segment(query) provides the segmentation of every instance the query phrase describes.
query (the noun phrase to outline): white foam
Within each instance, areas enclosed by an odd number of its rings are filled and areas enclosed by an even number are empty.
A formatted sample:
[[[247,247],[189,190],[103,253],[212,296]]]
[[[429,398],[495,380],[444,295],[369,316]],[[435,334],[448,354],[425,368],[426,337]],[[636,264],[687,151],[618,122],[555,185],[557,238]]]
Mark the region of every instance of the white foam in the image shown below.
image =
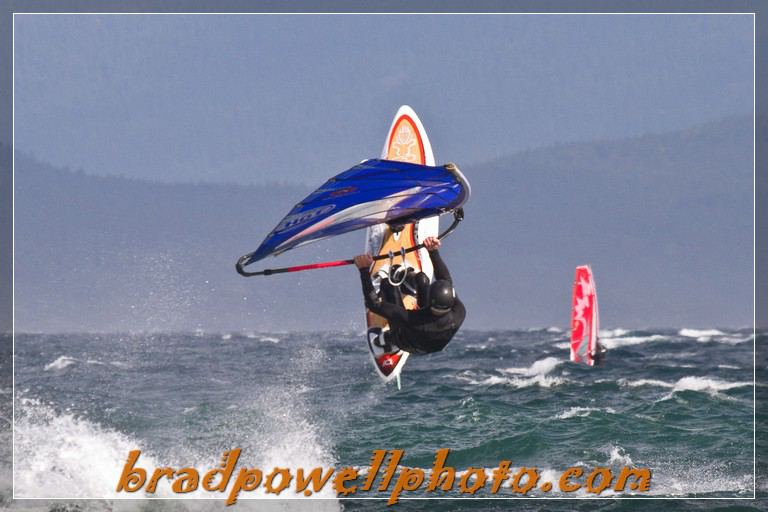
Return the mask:
[[[633,464],[631,457],[627,454],[625,449],[620,446],[616,445],[609,445],[609,459],[608,463],[615,465],[632,466]]]
[[[715,342],[730,345],[736,345],[748,342],[752,340],[752,335],[746,337],[724,336],[717,337],[713,339],[713,336],[701,336],[696,338],[697,341],[703,343]]]
[[[727,344],[731,345],[735,345],[752,341],[752,336],[750,335],[746,337],[732,337],[726,336],[722,337],[717,340],[718,342]]]
[[[631,380],[622,378],[617,380],[618,384],[623,387],[655,386],[660,387],[670,388],[674,387],[674,384],[659,380],[653,379],[647,379]]]
[[[659,483],[652,485],[649,494],[659,496],[679,496],[684,495],[720,493],[727,492],[742,497],[751,497],[754,486],[754,481],[751,474],[734,474],[724,466],[715,464],[705,465],[696,464],[692,465],[684,461],[676,461],[672,463],[665,461],[662,463],[648,463],[649,467],[653,468],[653,481]]]
[[[689,391],[702,391],[713,392],[722,391],[747,386],[753,386],[752,382],[730,382],[721,380],[716,378],[695,376],[686,376],[673,383],[652,379],[642,379],[636,380],[620,379],[617,381],[620,386],[634,387],[645,386],[654,386],[668,388],[672,389],[672,392],[691,390]]]
[[[675,352],[673,353],[657,353],[651,356],[651,359],[662,359],[666,360],[671,359],[686,359],[700,355],[696,352]]]
[[[297,468],[332,467],[336,465],[331,436],[324,430],[322,425],[310,420],[308,414],[309,408],[304,400],[308,399],[302,391],[310,389],[303,385],[292,388],[277,386],[263,390],[250,404],[244,404],[244,408],[258,411],[263,418],[258,425],[244,425],[245,431],[238,434],[241,438],[249,439],[250,443],[241,444],[244,451],[257,455],[256,465],[263,468],[271,468],[277,466],[290,469],[295,476]],[[295,354],[290,370],[295,376],[313,372],[326,358],[321,348],[305,348]],[[257,491],[241,495],[243,499],[252,498],[279,498],[283,495],[265,494],[261,486]],[[326,485],[321,492],[311,496],[315,497],[335,499],[336,495],[331,485]],[[337,509],[339,504],[335,500],[331,501]]]
[[[62,370],[75,363],[77,359],[71,357],[64,355],[66,356],[61,356],[54,361],[48,364],[44,367],[44,371],[57,370]]]
[[[600,338],[599,341],[605,348],[610,349],[619,347],[635,345],[650,342],[667,340],[670,336],[660,335],[652,335],[650,336],[622,337],[614,338],[609,337],[605,338]]]
[[[555,326],[551,326],[546,329],[547,332],[554,333],[560,333],[565,332],[560,328]]]
[[[721,336],[725,334],[719,330],[713,329],[703,330],[687,328],[683,328],[677,333],[681,336],[695,338],[699,338],[717,336]]]
[[[530,367],[524,368],[515,368],[515,367],[503,369],[498,369],[499,372],[525,375],[529,376],[540,375],[545,375],[550,372],[561,363],[564,361],[554,357],[548,357],[534,362]]]
[[[459,375],[458,378],[467,382],[472,385],[482,386],[507,385],[519,389],[534,386],[538,386],[548,388],[559,385],[565,382],[565,379],[558,377],[550,377],[542,375],[538,375],[526,378],[516,377],[489,376],[483,379],[478,380],[471,377]]]
[[[616,411],[610,407],[606,408],[584,407],[571,407],[571,408],[555,416],[554,419],[566,419],[574,417],[584,417],[588,416],[593,412],[603,411],[614,415]]]
[[[280,339],[276,337],[270,336],[261,336],[260,335],[259,340],[263,342],[279,343]]]
[[[557,348],[561,350],[570,349],[571,343],[569,342],[560,342],[553,345]]]
[[[16,408],[14,477],[16,498],[84,498],[89,497],[118,498],[115,485],[125,463],[129,451],[141,448],[139,443],[120,433],[105,429],[98,425],[66,413],[59,413],[35,400],[20,399]],[[152,457],[142,452],[140,461],[146,466],[159,467]]]
[[[673,391],[682,391],[686,390],[699,391],[720,391],[754,385],[750,382],[728,382],[713,378],[692,376],[680,378],[674,385]]]
[[[528,375],[536,374],[537,375],[543,375],[548,373],[552,371],[555,367],[559,365],[562,361],[557,358],[553,357],[549,357],[537,361],[531,366],[529,370]]]
[[[226,341],[227,341],[232,339],[232,334],[230,333],[226,333],[221,336],[221,340]]]
[[[549,357],[535,362],[530,367],[524,368],[514,368],[497,369],[497,371],[506,374],[519,375],[523,377],[513,376],[514,377],[494,375],[475,377],[471,371],[465,371],[456,377],[473,385],[483,386],[506,385],[518,388],[523,388],[533,386],[538,386],[547,388],[559,385],[565,382],[564,378],[553,376],[547,376],[547,374],[563,361],[554,357]]]
[[[717,366],[719,367],[717,368],[726,369],[740,369],[740,367],[739,366],[723,364],[721,364]]]
[[[618,328],[614,329],[602,329],[598,331],[598,336],[601,338],[608,338],[621,337],[627,334],[629,331],[625,329]]]
[[[14,471],[17,498],[94,498],[109,499],[142,498],[143,494],[129,495],[116,492],[116,483],[131,450],[140,449],[142,453],[137,465],[148,470],[165,466],[176,468],[193,467],[201,473],[217,466],[224,446],[237,446],[243,448],[238,467],[257,467],[267,472],[276,466],[289,468],[294,476],[297,468],[336,467],[331,436],[323,430],[323,425],[312,423],[302,394],[275,385],[254,395],[227,412],[225,427],[191,446],[181,440],[163,447],[163,453],[154,453],[146,448],[144,440],[103,426],[87,418],[56,410],[34,399],[20,398],[16,410],[16,464]],[[321,349],[314,348],[297,352],[290,368],[294,375],[312,374],[325,358]],[[173,494],[167,479],[163,479],[153,497],[206,498],[225,500],[222,495],[201,490],[182,495]],[[339,510],[332,484],[326,485],[321,492],[311,497],[331,498],[312,509]],[[279,495],[266,495],[262,486],[253,492],[241,494],[238,500],[293,497],[294,493],[287,491]],[[213,502],[207,500],[200,510],[207,510]],[[184,414],[194,414],[195,407],[184,409]],[[179,510],[194,508],[194,501]]]

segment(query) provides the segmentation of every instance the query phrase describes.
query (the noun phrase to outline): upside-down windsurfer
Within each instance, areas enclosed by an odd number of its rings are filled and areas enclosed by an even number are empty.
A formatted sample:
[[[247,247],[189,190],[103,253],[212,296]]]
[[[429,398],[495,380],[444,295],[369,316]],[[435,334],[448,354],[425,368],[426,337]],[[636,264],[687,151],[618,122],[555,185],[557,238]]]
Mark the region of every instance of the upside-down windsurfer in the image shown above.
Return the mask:
[[[426,274],[407,269],[408,274],[405,283],[417,297],[418,309],[409,310],[404,307],[400,287],[392,286],[387,278],[382,279],[379,294],[375,291],[369,271],[373,261],[371,254],[358,255],[353,259],[359,271],[366,305],[369,310],[387,319],[391,328],[376,340],[378,345],[388,352],[398,348],[413,354],[423,354],[440,351],[448,344],[463,322],[466,314],[464,305],[456,295],[450,274],[439,253],[440,240],[434,237],[429,237],[423,242],[433,264],[435,281],[431,284]],[[396,268],[390,268],[389,272],[396,272]]]

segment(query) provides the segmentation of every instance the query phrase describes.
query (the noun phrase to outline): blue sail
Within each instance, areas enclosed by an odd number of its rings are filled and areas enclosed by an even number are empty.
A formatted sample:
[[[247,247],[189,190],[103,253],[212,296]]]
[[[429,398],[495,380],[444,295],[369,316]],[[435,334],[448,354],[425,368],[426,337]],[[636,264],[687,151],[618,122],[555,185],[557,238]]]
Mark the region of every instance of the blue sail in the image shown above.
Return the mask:
[[[386,160],[370,159],[332,178],[294,207],[267,236],[257,250],[247,255],[242,260],[244,266],[272,255],[276,255],[302,244],[382,223],[400,226],[428,217],[451,211],[463,205],[470,195],[469,183],[457,168],[436,167]]]

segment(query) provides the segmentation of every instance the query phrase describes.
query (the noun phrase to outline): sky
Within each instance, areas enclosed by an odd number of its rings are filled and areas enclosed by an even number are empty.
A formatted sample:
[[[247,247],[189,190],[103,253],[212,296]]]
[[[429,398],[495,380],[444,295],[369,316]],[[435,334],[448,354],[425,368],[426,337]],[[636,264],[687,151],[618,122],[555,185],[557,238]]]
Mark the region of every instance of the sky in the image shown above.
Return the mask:
[[[745,15],[16,15],[14,19],[15,149],[49,166],[165,183],[298,184],[313,187],[366,158],[378,157],[391,120],[400,105],[411,104],[425,125],[438,163],[454,161],[479,185],[484,178],[471,170],[492,169],[497,162],[524,162],[500,175],[510,187],[486,188],[505,197],[473,196],[473,213],[494,212],[451,240],[497,232],[512,244],[484,244],[483,257],[515,264],[527,273],[531,302],[541,321],[560,325],[563,315],[550,304],[567,304],[572,267],[585,262],[586,253],[561,249],[578,240],[575,209],[581,207],[607,221],[635,216],[609,232],[596,234],[593,249],[623,233],[636,242],[589,256],[600,265],[600,286],[615,293],[602,310],[624,307],[625,316],[613,315],[611,325],[674,325],[681,317],[663,309],[654,295],[666,285],[674,292],[663,300],[686,305],[699,325],[743,325],[752,308],[750,184],[742,180],[752,154],[752,140],[745,131],[707,131],[706,126],[729,126],[727,119],[749,119],[753,112],[753,16]],[[131,233],[104,233],[115,213],[93,215],[86,205],[74,209],[71,223],[50,223],[59,208],[37,203],[39,191],[28,196],[28,220],[42,223],[17,237],[20,246],[47,225],[51,239],[73,237],[75,249],[89,242],[76,234],[94,228],[97,240]],[[682,155],[705,156],[704,151],[664,149],[661,155],[599,153],[607,147],[660,147],[621,143],[626,138],[677,131],[690,134],[720,134],[709,161],[678,158]],[[213,256],[222,247],[210,247],[199,257],[226,270],[208,313],[241,298],[245,286],[232,270],[233,258],[255,247],[268,228],[235,234],[225,255]],[[631,163],[589,186],[600,198],[591,210],[564,184],[570,180],[567,142],[585,142],[578,159],[596,162],[579,172],[606,172],[605,161]],[[244,202],[254,210],[237,209],[233,196],[210,208],[248,212],[265,225],[277,224],[282,206]],[[181,234],[194,249],[225,226],[250,224],[237,215],[214,228],[217,217],[208,209],[193,228],[209,228],[198,238]],[[742,306],[735,316],[711,316],[722,298],[712,281],[701,277],[717,273]],[[464,289],[483,308],[496,291],[479,281]],[[339,303],[358,303],[359,290],[333,282],[327,292],[355,294]],[[664,176],[654,167],[633,182],[630,175],[655,158],[667,166]],[[466,269],[487,263],[457,242]],[[127,224],[155,210],[132,204],[125,214]],[[720,210],[710,204],[735,186],[744,188]],[[146,241],[161,237],[160,220],[146,219]],[[667,201],[667,211],[636,203],[639,197]],[[132,258],[153,256],[130,244],[119,249]],[[80,205],[78,193],[89,199],[87,192],[77,188],[60,206]],[[204,207],[192,201],[173,211],[172,218]],[[517,278],[509,278],[515,303],[524,294]],[[738,241],[726,250],[708,250],[709,244],[733,239]],[[111,286],[100,300],[125,301]],[[650,304],[647,322],[635,314],[638,304]],[[653,215],[661,211],[672,212],[664,228]],[[51,281],[66,298],[73,288]],[[58,253],[67,268],[78,258]],[[670,270],[676,263],[687,267],[679,276]],[[532,154],[538,168],[523,168]],[[732,164],[727,176],[711,175]],[[605,214],[614,203],[622,215]],[[80,283],[76,268],[67,276]],[[17,169],[15,185],[25,184]],[[84,294],[96,293],[83,281]],[[722,156],[738,155],[739,164]],[[563,277],[550,283],[552,271]],[[636,194],[627,183],[640,183]],[[48,295],[34,292],[44,303]]]
[[[15,15],[14,32],[15,148],[52,164],[94,173],[168,182],[301,183],[312,185],[381,151],[382,136],[400,104],[413,105],[427,128],[438,162],[481,163],[521,151],[567,142],[611,139],[684,128],[733,114],[751,114],[753,106],[753,18],[748,15]]]

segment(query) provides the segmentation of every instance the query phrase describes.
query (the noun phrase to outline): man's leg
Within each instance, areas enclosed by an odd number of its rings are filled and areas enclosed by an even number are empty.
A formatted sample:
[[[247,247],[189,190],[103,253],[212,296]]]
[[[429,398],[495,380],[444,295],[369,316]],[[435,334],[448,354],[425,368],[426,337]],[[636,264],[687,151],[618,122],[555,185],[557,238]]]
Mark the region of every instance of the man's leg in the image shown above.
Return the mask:
[[[387,303],[392,304],[403,307],[404,306],[402,297],[402,293],[399,287],[395,287],[391,285],[387,279],[382,279],[380,286],[380,294],[383,301]]]
[[[418,308],[421,309],[427,307],[429,303],[429,294],[430,280],[428,276],[423,272],[419,272],[414,276],[415,286],[417,293],[417,298]]]

